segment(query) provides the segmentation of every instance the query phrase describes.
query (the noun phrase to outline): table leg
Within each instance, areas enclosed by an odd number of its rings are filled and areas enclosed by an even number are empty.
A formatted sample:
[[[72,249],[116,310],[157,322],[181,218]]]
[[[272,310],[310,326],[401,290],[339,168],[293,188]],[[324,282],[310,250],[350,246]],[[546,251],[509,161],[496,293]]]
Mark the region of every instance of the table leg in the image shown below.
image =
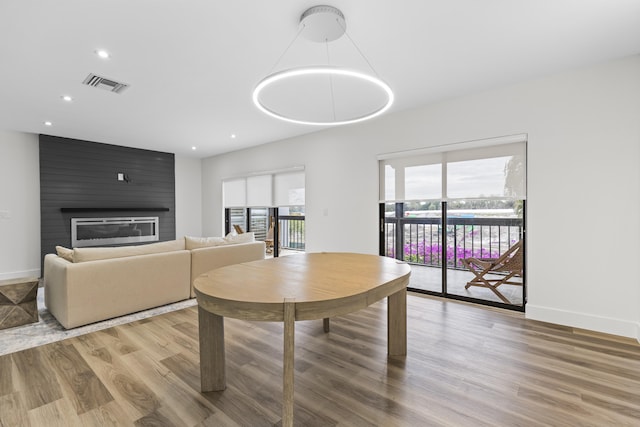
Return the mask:
[[[199,331],[199,339],[201,387],[201,392],[216,391],[220,391],[226,389],[226,375],[225,358],[224,335],[224,318],[207,311],[198,305]]]
[[[325,333],[331,332],[330,331],[330,319],[328,318],[324,318],[323,321],[323,329]]]
[[[282,427],[293,427],[294,385],[294,351],[295,329],[295,300],[288,298],[284,300],[284,346],[283,381],[283,406]]]
[[[407,353],[407,307],[406,303],[407,293],[406,287],[388,297],[388,355],[393,356],[405,356]]]

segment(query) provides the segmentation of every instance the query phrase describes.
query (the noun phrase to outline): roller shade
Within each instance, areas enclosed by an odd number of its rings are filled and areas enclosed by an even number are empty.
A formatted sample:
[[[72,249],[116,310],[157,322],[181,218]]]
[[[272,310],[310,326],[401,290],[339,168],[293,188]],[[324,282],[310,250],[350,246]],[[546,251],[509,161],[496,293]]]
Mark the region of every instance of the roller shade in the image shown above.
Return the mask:
[[[238,179],[223,181],[223,202],[224,206],[229,208],[240,207],[246,207],[246,181],[243,177],[242,179]]]
[[[247,198],[247,207],[268,207],[272,206],[272,175],[259,175],[257,176],[251,176],[246,178]]]
[[[388,202],[424,200],[446,200],[484,198],[509,199],[526,199],[526,134],[512,137],[470,142],[402,153],[395,153],[379,156],[380,175],[380,202]]]
[[[305,204],[305,172],[294,172],[292,173],[283,173],[274,175],[274,185],[275,189],[274,194],[274,202],[276,206],[301,206]]]
[[[224,208],[269,207],[304,206],[305,202],[305,172],[298,168],[294,170],[257,174],[253,174],[249,176],[232,178],[223,180],[223,202]]]

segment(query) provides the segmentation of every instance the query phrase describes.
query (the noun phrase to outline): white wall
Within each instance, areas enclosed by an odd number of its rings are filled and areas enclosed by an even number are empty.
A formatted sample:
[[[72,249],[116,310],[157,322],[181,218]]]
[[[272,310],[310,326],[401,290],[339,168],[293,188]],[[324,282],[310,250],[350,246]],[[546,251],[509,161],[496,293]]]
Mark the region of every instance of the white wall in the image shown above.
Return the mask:
[[[0,130],[0,280],[23,277],[40,276],[40,203],[39,180],[39,148],[37,135]]]
[[[186,235],[191,236],[202,236],[202,185],[201,160],[197,158],[192,158],[182,157],[175,155],[175,187],[176,209],[176,239]]]
[[[364,124],[337,128],[203,160],[203,231],[205,235],[222,235],[223,215],[221,204],[221,179],[243,173],[302,165],[306,166],[306,235],[308,251],[349,251],[377,253],[378,185],[377,154],[521,133],[528,133],[528,235],[527,240],[528,292],[527,317],[630,337],[640,337],[640,281],[633,268],[640,258],[640,75],[640,55],[629,58],[430,105],[420,109],[397,113]]]

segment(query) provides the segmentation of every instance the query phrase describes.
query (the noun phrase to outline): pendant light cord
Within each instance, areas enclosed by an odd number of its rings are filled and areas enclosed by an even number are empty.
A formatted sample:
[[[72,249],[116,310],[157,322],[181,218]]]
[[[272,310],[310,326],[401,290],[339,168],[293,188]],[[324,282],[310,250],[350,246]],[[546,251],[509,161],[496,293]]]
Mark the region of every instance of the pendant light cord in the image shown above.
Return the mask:
[[[346,27],[342,26],[340,22],[336,20],[343,30],[345,34],[351,43],[357,51],[367,64],[376,77],[380,78],[380,77],[370,62],[367,58],[362,52],[357,45],[350,36],[346,29]]]
[[[333,82],[333,75],[329,75],[330,88],[332,105],[333,119],[335,121],[337,120],[336,117],[335,98]],[[327,59],[327,65],[331,65],[329,53],[329,45],[328,40],[325,40],[326,51]]]
[[[291,47],[296,41],[299,37],[301,33],[306,27],[305,25],[302,25],[300,29],[298,31],[296,35],[291,41],[284,51],[277,60],[273,66],[267,74],[272,74],[274,69],[276,68],[282,59],[287,53]]]

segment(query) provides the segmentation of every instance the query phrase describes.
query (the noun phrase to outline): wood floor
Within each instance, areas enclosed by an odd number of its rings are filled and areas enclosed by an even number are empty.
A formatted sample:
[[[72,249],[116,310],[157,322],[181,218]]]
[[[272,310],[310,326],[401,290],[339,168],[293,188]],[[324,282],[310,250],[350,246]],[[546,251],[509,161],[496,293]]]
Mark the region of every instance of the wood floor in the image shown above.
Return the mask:
[[[332,320],[331,332],[324,335],[321,322],[296,322],[295,423],[301,426],[607,426],[640,425],[640,345],[634,341],[525,320],[522,314],[410,294],[408,301],[408,357],[386,358],[386,302],[381,302],[359,312]],[[280,424],[282,388],[282,323],[251,323],[225,318],[227,362],[227,390],[200,394],[196,306],[125,325],[0,357],[0,425],[5,426],[270,426]]]

